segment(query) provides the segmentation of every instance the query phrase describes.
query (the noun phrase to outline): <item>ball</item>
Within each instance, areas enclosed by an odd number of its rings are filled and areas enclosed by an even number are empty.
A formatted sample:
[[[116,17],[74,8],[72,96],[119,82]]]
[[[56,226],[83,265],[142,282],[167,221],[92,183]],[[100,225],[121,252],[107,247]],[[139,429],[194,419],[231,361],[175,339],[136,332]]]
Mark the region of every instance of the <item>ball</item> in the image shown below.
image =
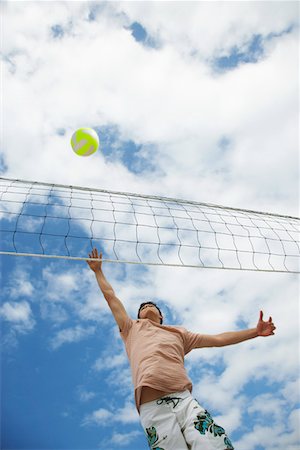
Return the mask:
[[[71,140],[71,145],[73,150],[77,155],[82,156],[89,156],[96,152],[99,146],[99,139],[96,131],[90,128],[81,128],[73,133]]]

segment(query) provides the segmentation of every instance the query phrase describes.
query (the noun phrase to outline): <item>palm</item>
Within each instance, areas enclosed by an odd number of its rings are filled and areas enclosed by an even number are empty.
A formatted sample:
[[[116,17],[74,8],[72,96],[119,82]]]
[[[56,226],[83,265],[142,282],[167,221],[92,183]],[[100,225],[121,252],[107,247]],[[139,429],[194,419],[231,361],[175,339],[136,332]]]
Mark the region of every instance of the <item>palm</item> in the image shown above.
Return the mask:
[[[277,328],[273,325],[275,324],[272,322],[272,316],[271,318],[270,316],[268,321],[263,321],[263,313],[264,312],[260,311],[260,315],[259,320],[257,326],[257,332],[259,336],[265,336],[274,335],[274,330]]]

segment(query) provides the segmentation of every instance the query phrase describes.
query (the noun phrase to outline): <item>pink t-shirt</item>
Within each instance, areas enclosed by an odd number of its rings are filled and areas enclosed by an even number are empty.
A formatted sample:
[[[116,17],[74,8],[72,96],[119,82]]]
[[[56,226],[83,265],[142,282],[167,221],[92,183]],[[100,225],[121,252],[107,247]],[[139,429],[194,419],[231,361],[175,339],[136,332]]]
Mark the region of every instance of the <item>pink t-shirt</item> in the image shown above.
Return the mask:
[[[183,391],[187,389],[192,393],[192,381],[188,378],[184,364],[184,356],[194,348],[205,347],[206,336],[188,331],[185,328],[177,326],[161,325],[149,319],[144,319],[132,320],[129,316],[120,334],[125,344],[127,354],[130,362],[133,382],[135,391],[135,404],[139,413],[142,387],[147,386],[157,390],[169,393]]]

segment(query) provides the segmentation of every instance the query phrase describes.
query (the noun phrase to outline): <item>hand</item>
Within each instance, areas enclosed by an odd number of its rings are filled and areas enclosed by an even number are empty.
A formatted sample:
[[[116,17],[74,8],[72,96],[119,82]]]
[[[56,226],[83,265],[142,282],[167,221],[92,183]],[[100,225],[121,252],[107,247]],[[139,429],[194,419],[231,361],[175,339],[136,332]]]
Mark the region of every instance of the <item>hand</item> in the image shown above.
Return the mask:
[[[90,268],[96,273],[96,272],[100,272],[102,269],[102,261],[98,261],[96,260],[94,261],[86,261]],[[102,252],[100,252],[100,256],[98,256],[98,251],[95,247],[90,255],[89,253],[89,258],[102,259]]]
[[[273,325],[275,324],[272,322],[272,317],[270,316],[268,321],[267,322],[263,321],[263,311],[260,311],[260,315],[258,323],[256,328],[257,328],[258,337],[259,336],[265,336],[274,335],[274,330],[277,328]]]

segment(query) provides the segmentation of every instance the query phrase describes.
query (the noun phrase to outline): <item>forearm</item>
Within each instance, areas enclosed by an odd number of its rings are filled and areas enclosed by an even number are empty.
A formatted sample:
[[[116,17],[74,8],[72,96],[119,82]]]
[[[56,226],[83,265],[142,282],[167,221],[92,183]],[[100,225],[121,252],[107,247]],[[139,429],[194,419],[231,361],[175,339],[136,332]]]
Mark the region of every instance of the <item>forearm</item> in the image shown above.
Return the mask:
[[[258,336],[257,328],[254,328],[250,329],[232,332],[227,332],[217,335],[219,343],[219,346],[223,346],[235,344],[239,343],[246,340],[252,339]]]
[[[96,278],[99,286],[103,294],[106,299],[112,296],[115,296],[115,293],[112,287],[105,277],[103,272],[101,271],[103,270],[98,270],[100,271],[95,272]]]

